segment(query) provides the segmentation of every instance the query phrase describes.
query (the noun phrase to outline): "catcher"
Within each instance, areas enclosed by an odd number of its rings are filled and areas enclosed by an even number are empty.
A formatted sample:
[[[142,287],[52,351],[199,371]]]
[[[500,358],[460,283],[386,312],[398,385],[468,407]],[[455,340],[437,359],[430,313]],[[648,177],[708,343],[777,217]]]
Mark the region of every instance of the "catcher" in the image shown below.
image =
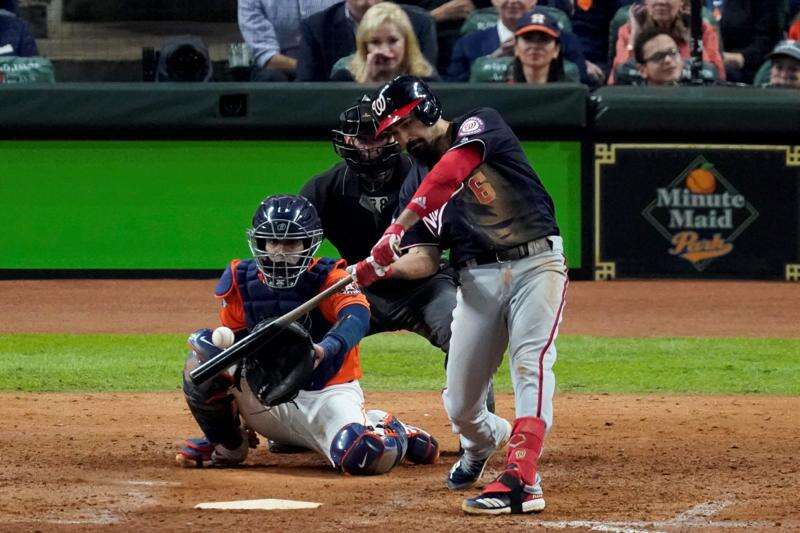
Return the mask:
[[[363,393],[358,381],[361,375],[358,343],[369,328],[369,309],[366,297],[352,284],[324,300],[299,323],[293,323],[270,342],[269,349],[247,354],[240,363],[202,384],[193,384],[188,372],[222,351],[212,341],[212,331],[204,328],[189,336],[190,353],[184,369],[183,387],[187,403],[205,438],[186,439],[175,460],[185,467],[232,466],[242,463],[258,439],[239,422],[243,418],[247,428],[277,443],[314,450],[323,455],[340,471],[356,475],[383,474],[405,459],[418,464],[431,464],[438,458],[438,442],[425,431],[405,424],[383,411],[365,411]],[[257,208],[248,235],[253,259],[231,261],[217,284],[215,294],[221,304],[220,323],[234,331],[237,340],[293,309],[348,275],[343,260],[313,258],[323,239],[322,225],[313,205],[301,196],[268,196]]]

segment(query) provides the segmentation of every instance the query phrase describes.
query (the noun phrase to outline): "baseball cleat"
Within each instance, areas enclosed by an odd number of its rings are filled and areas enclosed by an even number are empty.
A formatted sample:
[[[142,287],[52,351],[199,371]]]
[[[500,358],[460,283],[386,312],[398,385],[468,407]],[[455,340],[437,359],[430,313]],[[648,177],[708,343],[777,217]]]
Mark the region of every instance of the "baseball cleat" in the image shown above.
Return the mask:
[[[190,438],[185,440],[175,458],[177,465],[186,468],[223,467],[231,467],[239,465],[246,459],[249,448],[249,442],[245,435],[240,446],[235,449],[229,449],[220,444],[214,445],[205,438]]]
[[[494,482],[487,486],[483,493],[476,497],[467,499],[462,503],[462,509],[466,514],[485,515],[518,514],[539,512],[545,509],[545,501],[541,487],[541,478],[537,472],[535,485],[530,486],[523,483],[516,472],[512,470],[507,470]]]
[[[473,458],[469,452],[465,452],[453,466],[450,471],[446,480],[446,486],[451,490],[462,490],[470,488],[476,484],[481,478],[490,459],[493,455],[504,448],[510,439],[512,431],[512,427],[510,423],[503,418],[501,427],[504,431],[499,440],[497,446],[484,457],[479,459]]]

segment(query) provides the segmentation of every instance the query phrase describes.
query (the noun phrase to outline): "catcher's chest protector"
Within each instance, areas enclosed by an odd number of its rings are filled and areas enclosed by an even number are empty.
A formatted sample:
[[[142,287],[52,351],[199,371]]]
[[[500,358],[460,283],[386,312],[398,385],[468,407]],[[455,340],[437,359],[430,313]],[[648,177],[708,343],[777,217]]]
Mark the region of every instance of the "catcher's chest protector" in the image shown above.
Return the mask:
[[[266,318],[282,316],[307,301],[320,292],[320,288],[337,261],[323,257],[313,267],[303,274],[298,283],[293,288],[276,290],[269,287],[260,280],[257,266],[254,260],[241,261],[237,266],[235,274],[245,313],[245,319],[248,330],[252,330],[254,326]],[[312,338],[317,339],[316,327],[324,327],[326,333],[331,324],[322,324],[320,320],[313,320],[311,330]]]

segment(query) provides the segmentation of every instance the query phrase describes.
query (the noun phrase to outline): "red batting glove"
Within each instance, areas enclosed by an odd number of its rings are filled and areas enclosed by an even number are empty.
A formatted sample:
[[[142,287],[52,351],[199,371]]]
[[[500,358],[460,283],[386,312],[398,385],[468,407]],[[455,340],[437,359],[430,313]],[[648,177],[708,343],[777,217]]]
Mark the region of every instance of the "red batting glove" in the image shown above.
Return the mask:
[[[370,255],[379,266],[386,267],[399,258],[399,248],[405,229],[399,224],[395,224],[390,225],[385,231],[381,238],[372,249]]]
[[[357,263],[355,266],[348,268],[348,271],[354,276],[359,287],[367,287],[376,281],[391,276],[392,271],[391,267],[381,267],[375,263],[372,257],[368,258]]]

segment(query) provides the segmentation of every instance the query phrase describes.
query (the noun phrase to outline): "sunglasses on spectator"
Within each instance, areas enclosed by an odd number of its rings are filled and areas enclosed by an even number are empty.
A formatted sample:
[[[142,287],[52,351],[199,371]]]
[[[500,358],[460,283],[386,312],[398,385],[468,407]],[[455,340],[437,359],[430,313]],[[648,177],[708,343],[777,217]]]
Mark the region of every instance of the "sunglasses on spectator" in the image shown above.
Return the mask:
[[[645,59],[645,62],[655,62],[662,63],[666,58],[671,58],[676,59],[679,55],[679,51],[675,48],[671,48],[666,50],[660,51],[653,54],[648,58]]]

